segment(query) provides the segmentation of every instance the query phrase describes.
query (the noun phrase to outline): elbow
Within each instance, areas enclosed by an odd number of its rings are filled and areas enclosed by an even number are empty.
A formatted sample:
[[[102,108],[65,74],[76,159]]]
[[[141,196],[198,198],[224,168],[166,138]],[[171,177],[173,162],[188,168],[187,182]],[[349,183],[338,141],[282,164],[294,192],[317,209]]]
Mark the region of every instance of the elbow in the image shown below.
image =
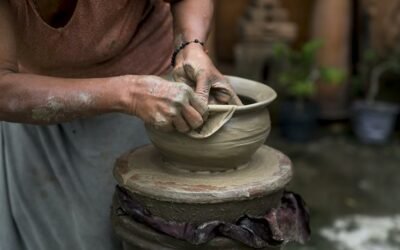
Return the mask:
[[[17,73],[17,72],[11,70],[1,69],[0,70],[0,98],[5,97],[3,96],[7,94],[7,91],[10,87],[10,82],[9,77]]]
[[[6,64],[2,63],[0,66],[0,78],[1,78],[7,75],[12,74],[18,73],[18,67],[13,64]]]
[[[16,74],[17,72],[13,70],[4,69],[0,69],[0,121],[4,120],[4,116],[10,113],[15,110],[14,109],[13,105],[15,102],[15,97],[13,97],[12,92],[14,84],[12,84],[12,75]]]
[[[0,66],[0,93],[6,93],[6,89],[8,89],[10,82],[9,77],[14,75],[18,73],[18,69],[17,66],[14,66],[11,64],[8,65],[3,63]]]

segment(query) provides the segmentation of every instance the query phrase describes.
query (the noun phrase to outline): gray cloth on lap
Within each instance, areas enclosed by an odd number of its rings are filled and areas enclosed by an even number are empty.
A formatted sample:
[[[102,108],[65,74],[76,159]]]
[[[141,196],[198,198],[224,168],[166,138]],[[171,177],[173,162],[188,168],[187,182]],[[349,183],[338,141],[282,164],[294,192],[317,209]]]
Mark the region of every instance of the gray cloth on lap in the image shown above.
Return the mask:
[[[112,170],[116,158],[126,151],[149,142],[142,124],[138,119],[128,116],[117,114],[110,114],[88,119],[80,120],[69,123],[47,126],[39,126],[0,122],[0,250],[93,250],[117,250],[119,246],[114,239],[109,216],[111,203],[115,185]]]

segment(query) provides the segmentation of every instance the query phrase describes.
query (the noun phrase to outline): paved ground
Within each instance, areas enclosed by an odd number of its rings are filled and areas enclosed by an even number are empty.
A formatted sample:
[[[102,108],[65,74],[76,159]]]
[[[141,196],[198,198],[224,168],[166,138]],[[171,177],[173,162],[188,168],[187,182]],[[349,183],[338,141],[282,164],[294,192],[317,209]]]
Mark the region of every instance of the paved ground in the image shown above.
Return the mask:
[[[311,143],[305,144],[291,144],[280,138],[275,132],[268,140],[267,144],[283,151],[291,158],[294,164],[295,174],[290,189],[301,194],[311,208],[313,234],[312,239],[305,247],[287,245],[284,249],[293,250],[400,250],[400,145],[398,141],[385,146],[372,146],[360,145],[351,135],[335,135],[331,133],[326,133]]]
[[[277,125],[273,125],[273,133],[268,140],[267,144],[281,150],[289,156],[294,164],[295,176],[289,189],[301,194],[310,207],[312,219],[311,223],[313,232],[311,241],[305,246],[292,245],[286,246],[284,250],[400,250],[400,132],[396,136],[397,140],[385,146],[370,146],[359,144],[345,123],[338,126],[322,127],[319,138],[308,144],[293,144],[282,139],[279,135]],[[224,73],[236,75],[231,65],[219,65]],[[395,98],[391,101],[398,100],[397,91],[392,91]],[[270,108],[277,109],[276,100]],[[273,114],[273,122],[277,120]],[[399,124],[396,131],[400,131]]]

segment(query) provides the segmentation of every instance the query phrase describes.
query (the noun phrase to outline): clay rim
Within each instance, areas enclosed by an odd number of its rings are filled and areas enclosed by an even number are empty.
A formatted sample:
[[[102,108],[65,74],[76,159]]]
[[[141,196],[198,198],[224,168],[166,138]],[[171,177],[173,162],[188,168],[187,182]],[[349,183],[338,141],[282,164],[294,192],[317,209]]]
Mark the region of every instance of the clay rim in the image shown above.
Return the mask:
[[[265,84],[251,80],[239,77],[226,75],[225,77],[229,80],[236,93],[242,96],[250,98],[257,102],[248,105],[236,106],[235,104],[235,112],[241,112],[250,111],[265,107],[277,98],[277,93],[270,87]],[[210,111],[217,111],[222,112],[230,110],[233,105],[209,105]]]

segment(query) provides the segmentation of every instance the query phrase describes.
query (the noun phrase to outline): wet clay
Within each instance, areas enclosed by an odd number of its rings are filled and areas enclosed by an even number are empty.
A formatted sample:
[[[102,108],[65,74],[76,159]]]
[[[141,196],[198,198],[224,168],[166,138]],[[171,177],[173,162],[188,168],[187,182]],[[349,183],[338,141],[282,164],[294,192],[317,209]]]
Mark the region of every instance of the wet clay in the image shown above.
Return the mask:
[[[196,174],[164,167],[162,157],[154,147],[150,145],[135,150],[118,159],[114,172],[118,184],[125,188],[153,214],[168,220],[200,222],[215,220],[233,221],[245,214],[250,214],[255,216],[262,215],[267,210],[278,205],[282,191],[292,178],[291,162],[284,154],[266,146],[261,146],[253,156],[247,167],[232,171],[220,173]]]
[[[148,135],[153,143],[163,156],[165,161],[173,167],[194,171],[210,171],[214,172],[223,171],[236,168],[244,165],[249,161],[251,157],[265,141],[270,131],[271,127],[270,117],[267,107],[276,97],[276,93],[266,85],[246,79],[235,77],[228,77],[237,94],[248,100],[254,100],[254,103],[241,106],[232,107],[231,105],[214,105],[210,106],[210,124],[205,124],[203,128],[188,135],[175,132],[163,132],[147,126]]]

